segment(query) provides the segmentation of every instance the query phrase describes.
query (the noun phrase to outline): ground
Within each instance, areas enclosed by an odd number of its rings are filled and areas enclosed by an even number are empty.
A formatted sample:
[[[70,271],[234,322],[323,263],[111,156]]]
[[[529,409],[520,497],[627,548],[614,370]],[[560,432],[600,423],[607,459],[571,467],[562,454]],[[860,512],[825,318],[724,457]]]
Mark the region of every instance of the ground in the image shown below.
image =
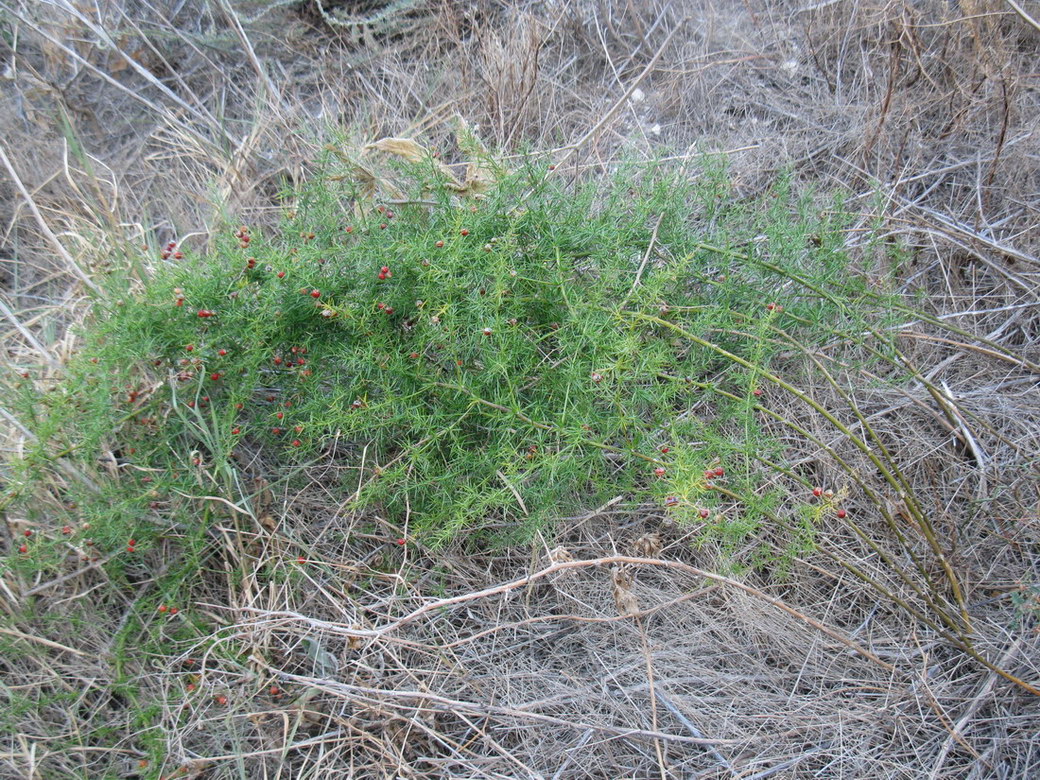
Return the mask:
[[[18,562],[29,515],[7,497],[36,428],[1,400],[6,565],[0,583],[0,777],[229,777],[742,777],[1026,778],[1040,774],[1038,445],[1040,222],[1040,6],[1035,2],[633,2],[170,0],[92,4],[0,0],[0,216],[0,312],[4,317],[5,400],[25,391],[45,396],[79,348],[76,326],[96,304],[92,281],[143,243],[184,242],[204,252],[227,221],[274,225],[285,189],[308,179],[332,137],[354,150],[381,137],[416,138],[450,164],[469,161],[462,126],[507,162],[526,152],[574,177],[608,176],[622,161],[662,157],[680,166],[706,153],[726,160],[734,198],[751,203],[783,181],[823,203],[837,192],[853,217],[842,238],[864,283],[886,281],[917,308],[889,327],[914,378],[894,388],[853,362],[800,383],[801,392],[870,444],[865,452],[848,445],[814,406],[778,405],[807,435],[778,426],[791,468],[815,468],[821,484],[843,485],[834,452],[866,477],[846,503],[859,525],[827,520],[782,569],[733,565],[740,555],[775,540],[764,530],[737,550],[673,520],[666,505],[619,500],[584,507],[523,544],[396,545],[401,530],[378,512],[344,513],[330,464],[314,464],[306,489],[268,489],[264,471],[236,471],[255,501],[248,519],[211,501],[207,557],[196,562],[185,603],[150,611],[191,533],[165,538],[145,564],[28,569]],[[877,455],[909,493],[881,491]],[[37,497],[59,542],[62,508]],[[806,360],[845,354],[826,344]],[[57,464],[51,484],[76,481]]]

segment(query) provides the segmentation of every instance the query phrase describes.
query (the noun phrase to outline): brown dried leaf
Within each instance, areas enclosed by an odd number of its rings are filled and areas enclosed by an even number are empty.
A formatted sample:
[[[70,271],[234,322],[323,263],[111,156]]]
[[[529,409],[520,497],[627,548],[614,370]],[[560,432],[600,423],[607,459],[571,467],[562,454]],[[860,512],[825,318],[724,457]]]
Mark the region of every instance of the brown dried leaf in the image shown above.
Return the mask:
[[[269,487],[269,482],[261,477],[256,477],[253,482],[254,493],[256,497],[255,514],[260,524],[267,530],[273,533],[277,527],[277,522],[274,518],[270,510],[273,503],[273,495]]]
[[[387,137],[366,145],[366,149],[375,149],[402,157],[412,162],[419,162],[426,159],[430,156],[428,150],[410,138],[397,138]]]
[[[638,557],[656,557],[662,548],[662,543],[660,535],[656,533],[651,533],[638,537],[632,544],[631,548],[633,553]]]
[[[626,617],[637,615],[640,611],[638,600],[631,591],[632,579],[628,573],[616,566],[612,571],[612,577],[614,586],[613,591],[614,600],[619,614]]]

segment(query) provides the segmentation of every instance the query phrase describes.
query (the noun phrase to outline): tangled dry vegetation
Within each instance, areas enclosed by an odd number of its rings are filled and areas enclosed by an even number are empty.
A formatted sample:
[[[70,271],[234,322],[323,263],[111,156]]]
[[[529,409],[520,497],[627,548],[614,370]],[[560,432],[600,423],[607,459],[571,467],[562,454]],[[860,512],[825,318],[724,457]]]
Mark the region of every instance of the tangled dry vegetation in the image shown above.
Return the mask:
[[[169,637],[163,654],[123,644],[124,629],[160,573],[141,571],[129,590],[92,564],[46,580],[6,573],[0,585],[0,777],[357,777],[845,777],[1024,778],[1040,774],[1039,530],[1036,452],[1040,451],[1040,259],[1040,5],[1023,0],[704,3],[272,0],[124,0],[102,4],[0,0],[0,206],[3,218],[0,277],[6,395],[29,368],[42,394],[76,346],[69,329],[91,305],[92,277],[146,237],[200,243],[225,213],[260,226],[272,221],[283,184],[305,180],[327,129],[348,128],[363,139],[416,135],[455,160],[451,127],[457,115],[476,125],[487,144],[510,152],[526,146],[584,172],[608,171],[621,156],[724,151],[740,192],[757,195],[784,169],[797,184],[848,190],[850,207],[904,253],[899,284],[932,317],[900,324],[901,350],[920,374],[898,392],[862,381],[852,401],[921,499],[963,593],[967,648],[918,619],[917,604],[886,563],[909,554],[878,518],[861,538],[840,524],[825,525],[785,580],[761,571],[728,574],[722,550],[669,523],[662,509],[613,503],[567,519],[530,548],[471,551],[463,542],[435,553],[389,547],[383,518],[344,516],[327,467],[313,466],[310,489],[291,493],[257,487],[263,523],[224,519],[185,608],[214,628],[201,637]],[[821,484],[841,478],[811,439],[786,436],[789,462],[816,465]],[[0,403],[7,456],[17,458],[32,432]],[[807,407],[778,410],[833,447],[835,432]],[[850,408],[834,385],[802,387],[824,408]],[[15,555],[23,519],[7,513],[4,545]],[[297,567],[286,527],[321,567]],[[882,274],[864,249],[859,273]],[[892,514],[916,530],[893,496]]]

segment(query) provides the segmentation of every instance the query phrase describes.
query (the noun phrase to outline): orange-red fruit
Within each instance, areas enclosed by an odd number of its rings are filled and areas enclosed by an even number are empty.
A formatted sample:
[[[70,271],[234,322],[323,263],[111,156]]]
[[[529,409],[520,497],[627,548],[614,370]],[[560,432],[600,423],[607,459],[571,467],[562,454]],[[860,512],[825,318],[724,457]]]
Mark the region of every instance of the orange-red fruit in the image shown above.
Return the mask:
[[[702,508],[699,512],[699,516],[703,519],[707,519],[710,515],[710,511],[706,508]]]
[[[301,442],[299,439],[295,439],[291,442],[293,447],[297,447],[301,446]]]
[[[823,492],[822,488],[818,487],[815,487],[812,492],[815,497],[819,497],[821,496]]]
[[[442,248],[444,245],[444,241],[442,240],[438,240],[434,245],[438,248]]]
[[[281,693],[280,689],[276,686],[272,685],[269,689],[270,696],[277,696]]]
[[[164,613],[168,611],[168,609],[167,605],[163,604],[158,607],[157,611],[160,613]]]
[[[469,230],[467,229],[462,229],[459,233],[463,236],[468,236],[469,234]]]
[[[838,509],[836,515],[839,519],[843,519],[847,517],[847,511],[844,509]]]
[[[23,554],[28,552],[28,548],[27,545],[23,544],[18,548],[19,553]]]

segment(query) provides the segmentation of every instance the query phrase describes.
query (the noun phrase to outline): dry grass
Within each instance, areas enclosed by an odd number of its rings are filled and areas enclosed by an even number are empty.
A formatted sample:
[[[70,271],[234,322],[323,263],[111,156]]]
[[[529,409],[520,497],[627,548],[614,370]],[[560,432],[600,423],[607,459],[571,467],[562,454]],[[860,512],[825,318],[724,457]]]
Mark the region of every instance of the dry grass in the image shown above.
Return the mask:
[[[88,306],[87,278],[147,238],[203,241],[224,211],[263,225],[283,181],[303,179],[325,128],[349,127],[363,137],[420,134],[453,158],[451,122],[464,116],[493,147],[568,151],[570,165],[606,169],[622,155],[727,150],[740,190],[755,193],[782,168],[802,183],[844,188],[908,250],[900,281],[936,317],[964,331],[955,339],[924,320],[902,326],[903,348],[926,379],[895,394],[858,376],[856,404],[922,497],[967,594],[977,651],[1001,670],[1035,686],[1040,680],[1034,587],[1040,582],[1038,495],[1040,319],[1040,95],[1038,5],[994,0],[812,3],[456,2],[361,3],[258,0],[85,4],[0,0],[0,144],[11,169],[0,178],[0,294],[5,362],[12,373],[33,366],[41,393],[74,345],[66,330]],[[273,497],[270,528],[225,519],[212,533],[221,551],[184,608],[218,626],[200,642],[166,645],[175,665],[113,645],[113,638],[155,581],[145,561],[133,575],[135,591],[113,586],[99,566],[53,582],[0,581],[0,691],[11,711],[0,739],[0,776],[7,777],[592,777],[1030,777],[1040,772],[1040,698],[983,666],[850,574],[845,562],[908,600],[915,598],[862,540],[837,527],[821,530],[821,547],[779,585],[760,575],[737,575],[740,586],[697,574],[720,570],[721,550],[688,544],[691,530],[671,527],[653,510],[621,513],[613,507],[567,522],[538,548],[473,554],[463,544],[431,557],[386,546],[380,519],[342,516],[316,470],[311,491]],[[830,484],[837,476],[812,442],[790,440],[790,452]],[[780,410],[822,438],[832,435],[806,410]],[[4,447],[16,455],[26,433],[7,418]],[[803,388],[825,406],[845,404],[830,386]],[[136,765],[156,741],[167,758],[163,767]],[[869,537],[888,550],[880,520]],[[7,545],[20,518],[7,516]]]

